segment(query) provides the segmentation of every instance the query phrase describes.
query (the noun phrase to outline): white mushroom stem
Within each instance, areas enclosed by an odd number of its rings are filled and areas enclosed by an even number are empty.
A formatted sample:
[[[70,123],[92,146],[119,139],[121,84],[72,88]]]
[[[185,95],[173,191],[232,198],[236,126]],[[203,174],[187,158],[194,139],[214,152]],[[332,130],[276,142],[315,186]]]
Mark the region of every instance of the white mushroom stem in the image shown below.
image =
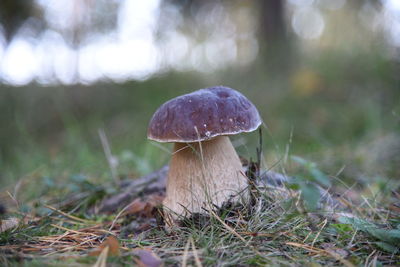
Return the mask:
[[[165,210],[167,215],[167,223],[171,222],[179,216],[186,216],[192,213],[204,212],[203,208],[208,209],[213,204],[219,206],[228,201],[235,201],[248,198],[247,179],[244,174],[241,162],[228,136],[220,136],[208,141],[204,141],[200,143],[175,143],[173,155],[170,164],[166,192],[166,197],[164,201]]]

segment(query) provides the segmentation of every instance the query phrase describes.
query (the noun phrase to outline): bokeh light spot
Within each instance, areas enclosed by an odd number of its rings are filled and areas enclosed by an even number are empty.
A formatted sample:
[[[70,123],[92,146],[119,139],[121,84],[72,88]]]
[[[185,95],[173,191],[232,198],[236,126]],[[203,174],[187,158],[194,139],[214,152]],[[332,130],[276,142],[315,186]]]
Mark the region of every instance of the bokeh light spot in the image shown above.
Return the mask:
[[[320,12],[316,9],[307,7],[308,8],[303,8],[296,10],[293,16],[292,21],[292,26],[296,34],[305,39],[315,39],[320,37],[323,32],[325,25],[324,20]]]

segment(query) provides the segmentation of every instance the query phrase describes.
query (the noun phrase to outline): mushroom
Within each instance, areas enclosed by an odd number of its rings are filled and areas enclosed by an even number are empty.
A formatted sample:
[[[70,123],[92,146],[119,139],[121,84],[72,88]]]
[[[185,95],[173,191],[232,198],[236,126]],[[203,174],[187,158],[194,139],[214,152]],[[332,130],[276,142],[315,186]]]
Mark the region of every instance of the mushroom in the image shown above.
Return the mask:
[[[256,108],[247,98],[237,91],[227,87],[217,86],[198,90],[189,94],[176,97],[160,106],[151,119],[148,129],[148,139],[160,142],[175,142],[168,174],[166,192],[166,197],[163,203],[167,217],[167,223],[174,223],[179,216],[185,216],[195,213],[200,213],[212,206],[220,206],[224,203],[230,201],[238,201],[247,199],[249,194],[247,189],[248,185],[247,177],[243,174],[242,164],[228,136],[256,130],[262,122]]]

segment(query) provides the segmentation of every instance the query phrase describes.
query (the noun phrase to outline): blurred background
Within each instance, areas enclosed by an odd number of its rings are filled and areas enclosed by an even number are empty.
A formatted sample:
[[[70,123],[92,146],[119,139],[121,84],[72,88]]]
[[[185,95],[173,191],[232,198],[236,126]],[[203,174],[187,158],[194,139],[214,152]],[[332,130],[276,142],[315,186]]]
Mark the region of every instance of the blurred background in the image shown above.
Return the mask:
[[[376,180],[399,179],[400,172],[400,0],[256,0],[250,1],[228,0],[1,0],[0,5],[0,185],[9,185],[20,179],[63,179],[79,173],[89,174],[99,180],[111,177],[98,130],[104,130],[115,168],[120,175],[134,176],[148,173],[168,162],[168,146],[149,142],[146,138],[147,123],[158,106],[172,97],[214,85],[225,85],[241,91],[257,106],[267,127],[263,128],[264,152],[268,169],[280,165],[290,169],[289,155],[297,155],[318,163],[325,172],[341,179],[366,183]],[[236,136],[232,141],[244,157],[254,157],[258,139],[257,133]]]

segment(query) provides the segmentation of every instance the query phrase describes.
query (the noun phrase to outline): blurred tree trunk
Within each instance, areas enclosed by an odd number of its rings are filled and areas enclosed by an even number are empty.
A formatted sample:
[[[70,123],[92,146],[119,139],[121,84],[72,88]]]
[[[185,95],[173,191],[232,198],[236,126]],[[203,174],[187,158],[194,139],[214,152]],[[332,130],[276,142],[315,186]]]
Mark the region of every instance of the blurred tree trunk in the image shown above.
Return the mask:
[[[277,72],[284,76],[288,74],[293,64],[293,59],[295,56],[292,44],[293,38],[290,38],[287,28],[285,16],[286,10],[285,1],[281,0],[258,0],[257,4],[256,4],[259,9],[258,33],[259,49],[259,63],[268,69],[275,70],[273,71],[280,70]]]
[[[33,0],[0,0],[0,27],[3,28],[6,41],[9,42],[14,34],[18,31],[19,27],[32,15],[33,11]]]
[[[285,14],[284,5],[284,1],[280,0],[259,0],[260,12],[260,17],[259,32],[260,36],[267,45],[273,45],[284,42],[287,38],[285,20],[284,18]]]

